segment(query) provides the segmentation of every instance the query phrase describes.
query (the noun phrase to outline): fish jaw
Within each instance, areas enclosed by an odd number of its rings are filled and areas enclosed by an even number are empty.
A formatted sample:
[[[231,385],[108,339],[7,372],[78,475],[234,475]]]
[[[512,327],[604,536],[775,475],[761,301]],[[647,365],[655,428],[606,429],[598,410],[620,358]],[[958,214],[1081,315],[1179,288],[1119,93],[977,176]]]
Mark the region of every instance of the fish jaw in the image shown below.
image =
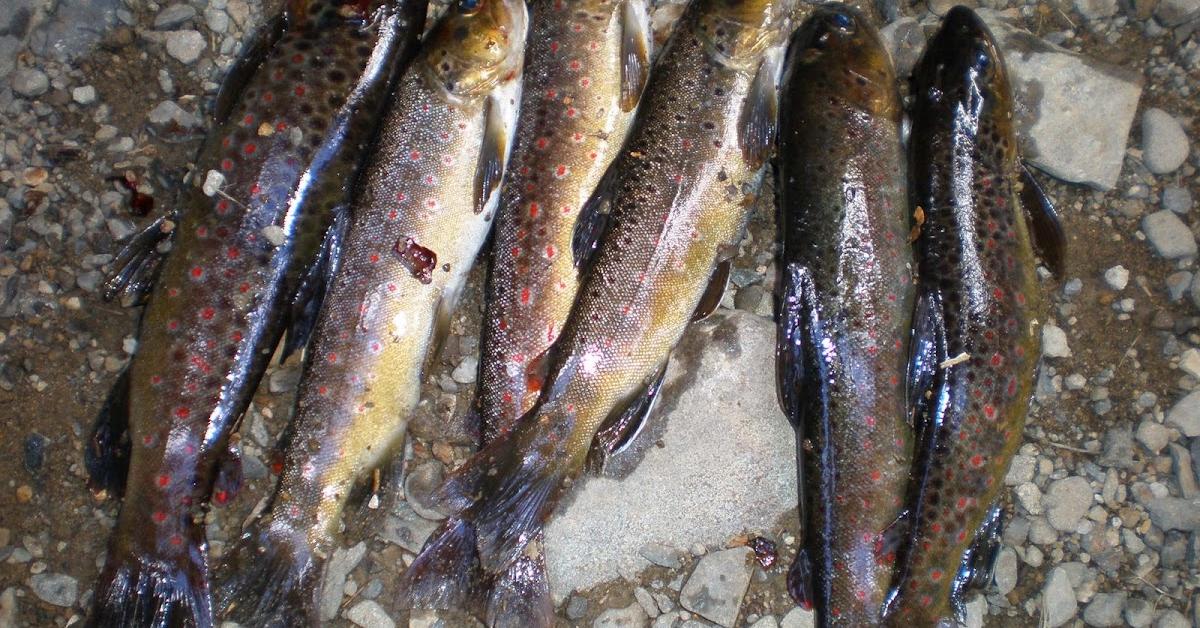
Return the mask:
[[[476,401],[487,438],[506,430],[531,408],[543,386],[550,360],[549,349],[559,337],[576,296],[580,277],[572,253],[573,234],[582,209],[625,139],[634,114],[621,108],[621,3],[593,2],[570,6],[556,0],[533,2],[523,101],[511,165],[503,187],[487,287],[487,306],[481,345],[481,374]],[[645,18],[645,2],[634,0],[637,14]]]

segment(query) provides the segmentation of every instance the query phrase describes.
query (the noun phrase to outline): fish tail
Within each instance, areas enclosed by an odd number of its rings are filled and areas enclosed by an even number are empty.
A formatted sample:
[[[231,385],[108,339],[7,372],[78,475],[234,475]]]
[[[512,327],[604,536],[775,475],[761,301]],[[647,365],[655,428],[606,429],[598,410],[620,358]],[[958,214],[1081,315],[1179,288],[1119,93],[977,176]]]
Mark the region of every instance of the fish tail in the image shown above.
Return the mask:
[[[496,628],[549,628],[555,625],[554,605],[551,598],[545,558],[541,548],[540,534],[539,539],[528,545],[524,554],[519,557],[494,579],[488,601],[487,625]]]
[[[215,586],[216,607],[221,616],[247,626],[280,626],[317,625],[319,621],[319,601],[317,597],[324,560],[312,551],[304,534],[267,519],[258,519],[250,525],[223,560],[220,568],[221,578]]]
[[[439,610],[461,609],[468,611],[481,609],[486,586],[479,564],[474,527],[468,522],[455,518],[445,520],[440,528],[433,533],[421,552],[400,579],[398,594],[398,607],[408,609]]]
[[[91,628],[113,628],[131,626],[166,626],[189,625],[203,628],[212,626],[212,608],[202,526],[191,523],[178,550],[169,556],[157,556],[135,550],[124,541],[129,535],[116,534],[105,566],[96,585],[92,612],[86,624]]]

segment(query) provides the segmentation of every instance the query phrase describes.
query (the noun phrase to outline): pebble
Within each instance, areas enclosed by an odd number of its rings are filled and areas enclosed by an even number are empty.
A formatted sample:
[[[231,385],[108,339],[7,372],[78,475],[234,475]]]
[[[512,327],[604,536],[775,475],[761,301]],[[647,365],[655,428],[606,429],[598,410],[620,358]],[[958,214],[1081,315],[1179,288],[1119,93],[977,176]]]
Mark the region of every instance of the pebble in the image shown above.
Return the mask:
[[[1033,515],[1040,515],[1043,511],[1043,504],[1042,493],[1038,486],[1031,482],[1026,482],[1017,486],[1014,491],[1018,501],[1028,514]]]
[[[1160,256],[1169,259],[1175,259],[1195,256],[1197,252],[1197,246],[1195,238],[1191,231],[1176,214],[1167,209],[1146,215],[1142,221],[1142,229],[1151,245]]]
[[[813,611],[796,607],[787,613],[780,622],[780,628],[814,628],[815,624],[815,619]]]
[[[1178,169],[1188,157],[1189,141],[1180,122],[1164,110],[1156,108],[1149,108],[1143,113],[1142,128],[1143,163],[1154,174],[1168,174]]]
[[[1037,463],[1036,457],[1022,454],[1018,454],[1013,456],[1009,469],[1004,481],[1007,486],[1016,486],[1033,480],[1035,474]]]
[[[1016,588],[1019,567],[1017,553],[1010,547],[1004,547],[999,552],[996,559],[993,572],[993,578],[997,591],[1001,595],[1006,595]]]
[[[1167,425],[1176,427],[1186,436],[1190,438],[1200,436],[1200,391],[1195,391],[1182,398],[1168,411],[1165,421]]]
[[[1104,273],[1104,278],[1107,285],[1112,289],[1118,291],[1124,290],[1128,283],[1129,279],[1129,272],[1123,265],[1118,265],[1108,269]]]
[[[1200,505],[1195,500],[1165,496],[1150,499],[1145,505],[1149,512],[1151,521],[1163,531],[1176,530],[1188,532],[1200,532]]]
[[[15,628],[17,625],[18,610],[15,587],[8,587],[0,595],[0,628]]]
[[[356,604],[344,613],[345,618],[354,624],[363,628],[395,628],[395,623],[378,603],[372,600],[365,600]]]
[[[1160,614],[1154,624],[1154,628],[1193,628],[1192,624],[1179,612],[1173,609],[1168,609]]]
[[[1155,18],[1165,26],[1170,27],[1179,26],[1192,19],[1200,16],[1200,0],[1160,0],[1155,11]]]
[[[649,618],[641,605],[636,601],[627,607],[616,609],[607,609],[597,617],[593,623],[593,628],[642,628],[648,624]]]
[[[708,554],[701,558],[682,589],[679,602],[685,609],[699,614],[707,619],[727,628],[734,626],[742,601],[750,581],[753,552],[747,547],[738,547]]]
[[[1180,300],[1192,285],[1193,281],[1193,274],[1188,271],[1178,271],[1168,276],[1166,281],[1169,301],[1175,302]]]
[[[420,552],[426,541],[437,528],[439,524],[435,521],[421,517],[411,506],[408,502],[402,501],[395,506],[394,513],[387,518],[380,533],[381,538],[414,553]]]
[[[199,32],[192,30],[170,31],[166,37],[166,51],[173,58],[186,65],[190,65],[199,59],[206,48],[205,38]]]
[[[1143,598],[1133,597],[1126,600],[1123,616],[1126,623],[1132,628],[1144,628],[1150,625],[1153,619],[1154,609],[1152,605]]]
[[[72,98],[75,103],[82,105],[88,105],[94,103],[96,99],[96,91],[94,87],[90,85],[84,85],[86,86],[77,87],[72,89]]]
[[[1186,187],[1172,186],[1168,186],[1163,189],[1162,196],[1162,204],[1164,208],[1178,214],[1187,214],[1193,207],[1194,201],[1190,191]]]
[[[33,98],[41,95],[48,91],[50,85],[48,76],[40,70],[32,68],[20,68],[12,74],[10,83],[15,93],[26,98]]]
[[[1067,341],[1065,332],[1059,327],[1048,322],[1043,328],[1042,335],[1043,355],[1052,358],[1067,358],[1073,356]]]
[[[453,371],[451,376],[454,381],[460,384],[473,384],[476,380],[478,368],[478,358],[474,356],[467,356],[462,359]]]
[[[1170,433],[1167,428],[1157,423],[1151,419],[1145,419],[1139,425],[1136,432],[1135,437],[1147,450],[1154,454],[1158,454],[1169,443],[1170,437]]]
[[[644,611],[649,618],[656,618],[660,613],[658,606],[652,594],[645,588],[640,586],[635,588],[634,593],[635,598]]]
[[[1077,609],[1076,595],[1067,571],[1064,567],[1058,566],[1051,570],[1042,589],[1042,626],[1049,628],[1056,628],[1065,624],[1075,617]]]
[[[168,6],[161,10],[155,17],[153,24],[156,30],[173,30],[183,25],[197,15],[196,9],[190,5],[181,3]]]
[[[45,602],[56,606],[65,607],[72,607],[78,598],[78,581],[74,578],[65,574],[47,573],[41,573],[30,577],[30,585],[35,595]]]
[[[660,543],[648,543],[641,546],[639,550],[639,554],[648,561],[656,565],[670,569],[678,569],[682,564],[682,560],[683,553],[667,545]]]
[[[341,603],[348,575],[358,564],[366,554],[366,545],[362,541],[349,549],[338,548],[334,550],[326,565],[319,608],[320,617],[322,622],[327,622],[336,617]]]
[[[203,123],[200,118],[187,111],[171,100],[164,100],[154,107],[147,115],[147,119],[150,123],[160,127],[167,127],[173,123],[182,129],[192,129],[201,127]]]
[[[582,596],[576,595],[572,595],[568,600],[565,610],[568,619],[575,620],[581,619],[587,614],[588,604],[588,600]]]
[[[1189,450],[1179,443],[1172,443],[1168,446],[1177,483],[1180,488],[1180,495],[1187,499],[1193,499],[1200,496],[1200,483],[1193,468],[1193,458]]]
[[[1113,16],[1117,10],[1117,0],[1074,0],[1073,4],[1075,9],[1088,20],[1094,20]]]
[[[1097,593],[1085,609],[1083,615],[1084,622],[1089,626],[1104,628],[1122,626],[1122,611],[1129,593],[1121,591],[1113,593]]]
[[[1073,532],[1093,502],[1094,493],[1087,479],[1079,476],[1072,476],[1051,482],[1046,492],[1043,501],[1046,507],[1047,522],[1055,529],[1062,532]]]

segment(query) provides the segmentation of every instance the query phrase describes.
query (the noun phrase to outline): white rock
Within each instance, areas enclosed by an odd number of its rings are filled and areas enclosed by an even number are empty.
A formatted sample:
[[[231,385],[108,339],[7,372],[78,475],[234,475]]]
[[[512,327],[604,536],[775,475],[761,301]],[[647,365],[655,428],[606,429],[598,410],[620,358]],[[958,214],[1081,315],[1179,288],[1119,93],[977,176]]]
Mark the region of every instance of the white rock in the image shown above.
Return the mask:
[[[206,40],[199,32],[192,30],[170,31],[166,37],[166,50],[169,55],[185,65],[197,61],[206,48],[207,44]]]
[[[471,384],[476,381],[478,365],[478,359],[474,356],[468,356],[463,358],[453,371],[451,376],[454,381],[460,384]]]
[[[1042,330],[1042,346],[1044,356],[1054,358],[1062,358],[1071,357],[1072,353],[1068,345],[1066,336],[1064,331],[1056,325],[1047,323]]]
[[[1094,493],[1087,479],[1080,476],[1072,476],[1054,481],[1049,486],[1042,500],[1045,507],[1048,523],[1057,530],[1063,532],[1069,532],[1074,531],[1080,520],[1087,512],[1093,502]]]
[[[1001,595],[1006,595],[1014,589],[1017,583],[1019,565],[1016,553],[1011,547],[1003,547],[997,555],[993,576],[997,591]]]
[[[96,91],[94,87],[90,85],[77,87],[72,89],[72,98],[77,104],[84,105],[88,105],[94,103],[96,99]]]
[[[1160,256],[1169,259],[1193,257],[1197,254],[1197,245],[1194,235],[1185,223],[1174,213],[1168,210],[1162,210],[1146,215],[1142,221],[1142,229],[1151,245]]]
[[[1102,18],[1110,17],[1117,12],[1117,0],[1074,0],[1073,4],[1076,10],[1087,19],[1091,20]]]
[[[207,196],[214,196],[220,188],[224,185],[226,180],[223,174],[216,170],[209,170],[206,175],[202,188],[203,193]]]
[[[1169,174],[1179,168],[1187,158],[1189,149],[1189,140],[1179,121],[1165,111],[1155,108],[1149,108],[1144,112],[1142,122],[1143,162],[1150,171],[1156,174]]]
[[[1075,617],[1077,606],[1076,596],[1066,569],[1060,566],[1052,570],[1046,580],[1042,590],[1042,626],[1049,628],[1056,628],[1065,624]]]
[[[1200,379],[1200,349],[1191,348],[1183,352],[1180,358],[1179,368],[1187,374],[1197,379]]]
[[[344,589],[347,576],[365,556],[366,548],[364,542],[360,542],[348,550],[339,548],[334,550],[326,565],[319,608],[320,617],[323,622],[327,622],[337,616],[337,612],[344,594]]]
[[[753,552],[747,547],[738,547],[708,554],[699,561],[680,593],[680,603],[685,609],[699,614],[707,619],[727,628],[734,626],[740,610],[741,603],[749,584],[752,568]]]
[[[33,98],[42,95],[48,90],[50,85],[48,76],[42,71],[32,68],[21,68],[13,72],[11,79],[11,85],[14,92],[19,95],[26,98]]]
[[[647,448],[645,456],[623,480],[605,477],[585,479],[569,504],[548,524],[546,551],[550,581],[556,600],[650,565],[639,551],[650,542],[686,548],[698,543],[719,546],[746,530],[771,529],[781,515],[796,508],[795,434],[776,404],[774,366],[775,330],[772,322],[749,313],[735,312],[726,316],[718,315],[691,328],[676,351],[662,395],[675,405],[656,421],[665,423],[665,431],[656,439],[664,446]]]
[[[1176,427],[1185,435],[1190,438],[1200,436],[1200,391],[1194,391],[1183,398],[1174,405],[1166,416],[1166,424]]]
[[[790,610],[780,622],[780,628],[814,628],[815,624],[815,617],[813,611],[797,607]]]
[[[1129,272],[1123,265],[1117,265],[1106,270],[1104,274],[1104,278],[1109,287],[1117,291],[1123,290],[1127,286],[1129,279]]]
[[[157,30],[169,30],[177,28],[192,18],[196,16],[197,12],[195,8],[185,3],[169,5],[161,10],[156,16],[154,20],[154,28]]]
[[[356,604],[345,612],[346,619],[362,628],[395,628],[395,623],[381,606],[373,600],[364,600]]]
[[[1152,453],[1157,454],[1169,443],[1170,437],[1169,430],[1151,419],[1145,419],[1139,425],[1135,435],[1136,439]]]

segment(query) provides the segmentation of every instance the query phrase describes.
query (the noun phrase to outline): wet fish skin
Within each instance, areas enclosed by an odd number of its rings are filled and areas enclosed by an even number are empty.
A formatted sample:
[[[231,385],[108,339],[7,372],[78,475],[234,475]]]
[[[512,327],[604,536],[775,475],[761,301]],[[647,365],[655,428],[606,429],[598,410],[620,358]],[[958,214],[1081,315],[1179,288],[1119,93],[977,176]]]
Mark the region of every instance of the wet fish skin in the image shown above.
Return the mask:
[[[646,0],[535,0],[529,3],[530,25],[522,102],[511,161],[502,189],[486,289],[479,378],[474,404],[485,444],[507,431],[534,405],[546,377],[551,347],[559,336],[574,303],[581,275],[571,251],[577,220],[627,135],[649,67],[649,28]],[[494,580],[474,577],[461,587],[459,577],[476,563],[472,544],[454,542],[455,537],[471,533],[452,521],[430,537],[439,561],[427,569],[421,560],[410,569],[401,600],[412,607],[445,609],[487,605],[488,625],[553,625],[553,608],[541,555],[527,555]],[[461,565],[447,579],[447,564]]]
[[[481,568],[489,574],[503,570],[522,554],[584,466],[595,435],[613,411],[620,412],[652,384],[687,326],[719,260],[732,254],[758,190],[775,120],[775,91],[789,2],[701,0],[691,3],[656,63],[627,144],[614,163],[610,221],[556,351],[557,355],[541,399],[511,432],[495,440],[449,479],[442,492],[445,507],[475,526]]]
[[[912,438],[907,415],[904,383],[912,302],[911,251],[908,242],[908,205],[904,158],[900,136],[902,106],[890,60],[877,32],[860,12],[847,5],[819,6],[793,36],[781,96],[777,185],[782,241],[783,278],[778,356],[780,396],[787,415],[797,425],[799,463],[803,466],[803,546],[794,573],[812,574],[807,582],[795,582],[816,609],[819,625],[879,625],[894,566],[879,550],[883,532],[900,514],[908,477]]]
[[[1037,324],[1042,308],[1027,218],[1018,198],[1020,171],[1013,125],[1012,94],[1003,60],[986,26],[971,10],[961,7],[950,10],[914,72],[915,103],[910,151],[913,203],[925,213],[916,244],[919,275],[913,334],[910,391],[917,435],[906,549],[901,558],[899,581],[888,604],[889,625],[930,625],[949,623],[962,616],[962,593],[972,573],[959,567],[1000,492],[1002,478],[1021,439],[1041,347]]]
[[[524,3],[519,0],[462,1],[432,28],[421,51],[400,81],[381,127],[378,147],[365,168],[340,260],[316,328],[301,381],[281,478],[269,509],[248,527],[225,561],[226,578],[219,585],[218,598],[227,615],[246,625],[319,623],[320,575],[326,557],[335,544],[346,500],[354,484],[397,450],[412,411],[420,399],[422,375],[433,348],[437,345],[475,258],[490,230],[498,196],[496,189],[508,152],[518,106],[526,19]],[[464,186],[463,182],[476,180],[482,187]]]
[[[141,323],[138,350],[113,400],[96,425],[101,447],[88,460],[101,484],[123,474],[111,468],[128,463],[128,486],[97,588],[90,626],[212,625],[203,514],[220,472],[234,474],[240,461],[228,458],[227,438],[245,409],[282,334],[302,280],[316,261],[336,206],[344,202],[362,150],[372,134],[374,117],[406,47],[413,43],[403,6],[376,2],[346,8],[323,2],[292,2],[285,11],[282,27],[259,49],[263,56],[239,67],[235,89],[224,91],[217,125],[197,157],[197,172],[219,171],[226,180],[217,196],[209,198],[196,186],[184,192],[172,253],[167,257]],[[277,227],[279,241],[264,236],[264,228]],[[120,447],[127,421],[129,452]],[[230,496],[220,488],[213,499],[219,503]]]

